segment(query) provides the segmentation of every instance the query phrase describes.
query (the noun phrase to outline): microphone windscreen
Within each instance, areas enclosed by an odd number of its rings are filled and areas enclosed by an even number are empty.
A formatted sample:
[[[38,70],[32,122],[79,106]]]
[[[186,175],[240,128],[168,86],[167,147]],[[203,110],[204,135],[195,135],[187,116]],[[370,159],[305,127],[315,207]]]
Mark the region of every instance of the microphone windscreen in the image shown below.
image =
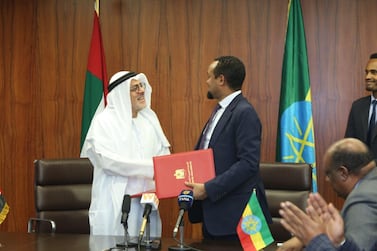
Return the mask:
[[[148,217],[151,212],[152,208],[152,205],[150,204],[146,204],[144,209],[143,216],[144,217]]]
[[[151,205],[153,210],[157,210],[158,208],[159,203],[159,199],[157,197],[155,193],[143,193],[141,198],[140,202],[145,208],[145,205],[149,204]]]
[[[186,211],[187,210],[192,206],[194,199],[193,195],[193,191],[191,190],[182,190],[179,196],[178,197],[178,204],[180,208]]]
[[[122,211],[122,213],[129,213],[130,211],[131,197],[129,196],[131,195],[125,194],[123,198]]]

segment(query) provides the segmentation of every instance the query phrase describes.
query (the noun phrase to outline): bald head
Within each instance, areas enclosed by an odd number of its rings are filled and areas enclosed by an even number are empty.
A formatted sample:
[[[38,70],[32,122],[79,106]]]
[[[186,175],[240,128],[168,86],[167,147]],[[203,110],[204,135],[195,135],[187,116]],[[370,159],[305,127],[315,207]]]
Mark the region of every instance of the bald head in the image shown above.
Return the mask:
[[[354,138],[344,138],[334,143],[328,148],[327,152],[331,153],[342,152],[362,153],[366,153],[368,152],[368,148],[363,142],[358,139]]]
[[[326,175],[326,179],[330,184],[336,193],[342,198],[346,198],[360,179],[366,175],[369,171],[376,166],[373,155],[365,144],[358,139],[350,138],[346,138],[336,142],[329,147],[324,156],[324,168]]]
[[[357,139],[353,138],[346,138],[338,141],[332,144],[328,149],[325,155],[325,161],[328,167],[337,168],[335,167],[343,166],[347,168],[349,172],[354,174],[358,174],[361,168],[368,165],[371,162],[373,162],[374,158],[368,147],[361,141]]]

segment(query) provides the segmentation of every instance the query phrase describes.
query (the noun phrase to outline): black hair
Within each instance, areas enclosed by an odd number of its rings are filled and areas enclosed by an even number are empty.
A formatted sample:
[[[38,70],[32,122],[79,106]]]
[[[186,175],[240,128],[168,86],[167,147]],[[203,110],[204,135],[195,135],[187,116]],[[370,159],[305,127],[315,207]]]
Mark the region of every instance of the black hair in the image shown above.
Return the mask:
[[[374,53],[370,55],[370,59],[377,59],[377,53]]]
[[[233,56],[221,56],[216,58],[213,60],[218,61],[218,62],[216,66],[213,71],[215,77],[217,78],[218,76],[223,75],[227,82],[229,87],[234,90],[240,90],[242,87],[243,82],[245,78],[246,73],[245,72],[245,67],[242,61],[239,59]]]

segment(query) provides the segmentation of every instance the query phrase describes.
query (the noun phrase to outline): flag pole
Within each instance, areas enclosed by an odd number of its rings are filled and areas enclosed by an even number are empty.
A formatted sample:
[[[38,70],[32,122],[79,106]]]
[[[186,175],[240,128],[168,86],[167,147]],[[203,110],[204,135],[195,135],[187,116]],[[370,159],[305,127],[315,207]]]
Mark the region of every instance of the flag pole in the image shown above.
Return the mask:
[[[288,0],[287,16],[286,21],[286,27],[285,38],[285,42],[286,40],[287,32],[288,28],[289,16],[291,4],[291,0]]]
[[[94,5],[92,36],[91,36],[88,59],[85,81],[84,94],[82,112],[82,122],[80,146],[81,152],[80,157],[87,157],[86,154],[87,146],[84,145],[88,130],[89,130],[91,122],[98,112],[102,111],[106,105],[106,96],[108,92],[108,81],[106,67],[106,63],[103,45],[98,12],[99,12],[99,0],[93,0],[92,4]]]
[[[96,10],[98,17],[100,14],[100,7],[99,9],[100,5],[100,0],[95,0],[95,12]]]

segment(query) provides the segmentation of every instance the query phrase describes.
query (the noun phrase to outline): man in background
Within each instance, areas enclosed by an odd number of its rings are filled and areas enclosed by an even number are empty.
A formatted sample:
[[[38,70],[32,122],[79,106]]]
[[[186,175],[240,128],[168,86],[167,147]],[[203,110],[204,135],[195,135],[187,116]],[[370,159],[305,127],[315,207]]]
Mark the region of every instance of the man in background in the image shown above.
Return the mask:
[[[377,118],[376,114],[377,96],[377,53],[372,53],[370,57],[365,69],[365,90],[371,92],[371,95],[366,96],[356,100],[353,103],[349,114],[345,137],[350,137],[359,139],[366,144],[367,144],[373,153],[375,159],[377,159],[377,129],[375,125]]]
[[[204,184],[194,183],[185,183],[193,189],[195,201],[189,212],[189,218],[192,223],[202,222],[203,235],[205,239],[238,239],[236,231],[237,225],[253,190],[256,189],[256,194],[267,221],[271,223],[271,217],[269,213],[264,188],[259,169],[262,126],[257,113],[254,108],[241,93],[241,89],[245,76],[245,67],[241,60],[232,56],[223,56],[215,59],[208,67],[208,77],[207,81],[208,89],[207,98],[218,100],[218,105],[203,130],[195,149],[202,149],[213,148],[216,177]]]

